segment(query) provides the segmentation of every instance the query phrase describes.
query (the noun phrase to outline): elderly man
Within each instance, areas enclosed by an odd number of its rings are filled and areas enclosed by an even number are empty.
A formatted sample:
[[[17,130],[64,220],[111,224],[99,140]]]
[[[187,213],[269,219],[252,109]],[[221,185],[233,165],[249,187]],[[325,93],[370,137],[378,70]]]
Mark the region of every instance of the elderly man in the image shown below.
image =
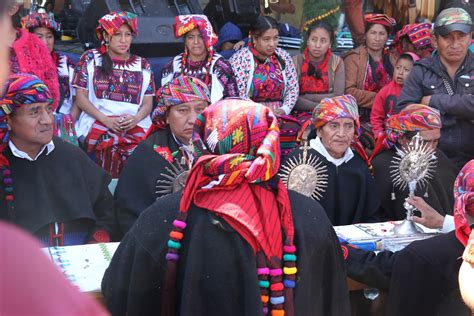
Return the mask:
[[[443,124],[439,147],[459,168],[474,156],[474,59],[472,54],[469,50],[473,25],[469,13],[460,8],[450,8],[442,11],[435,20],[433,40],[437,49],[438,54],[431,58],[421,60],[415,64],[402,90],[398,105],[395,109],[399,111],[405,106],[415,103],[421,103],[440,110]]]
[[[186,180],[187,172],[193,159],[192,147],[190,141],[196,116],[206,108],[210,101],[210,93],[205,83],[196,78],[185,76],[180,76],[167,83],[157,92],[158,100],[158,105],[152,115],[153,124],[147,135],[146,139],[139,145],[129,159],[122,172],[115,192],[116,212],[122,232],[126,233],[134,223],[142,211],[152,204],[158,198],[182,189]]]
[[[358,110],[356,100],[350,95],[336,97],[323,99],[319,105],[315,107],[311,120],[312,126],[316,131],[316,137],[309,140],[309,148],[301,147],[293,151],[282,164],[280,173],[289,189],[311,196],[321,203],[333,225],[345,225],[363,222],[380,220],[380,201],[376,186],[367,165],[367,158],[357,137],[360,127]],[[306,177],[301,182],[306,187],[299,186],[297,178]],[[302,166],[309,166],[312,168],[301,172]],[[357,151],[352,151],[351,146]]]
[[[452,216],[443,217],[447,214],[452,215],[453,204],[454,200],[452,189],[457,173],[457,168],[440,150],[436,149],[440,136],[440,130],[442,126],[439,111],[424,105],[412,104],[404,109],[397,115],[391,116],[386,122],[386,134],[378,139],[376,149],[374,150],[372,163],[374,170],[374,176],[380,195],[383,211],[389,220],[400,220],[406,217],[403,204],[408,196],[408,188],[402,189],[394,185],[391,178],[388,174],[392,162],[397,155],[397,150],[405,148],[417,133],[425,144],[433,149],[437,159],[436,167],[433,178],[428,180],[428,184],[424,187],[417,187],[414,198],[408,201],[423,213],[421,217],[416,216],[414,220],[432,228],[443,228],[446,232],[455,229]]]
[[[176,193],[165,196],[144,211],[122,241],[103,279],[102,292],[113,315],[228,315],[346,315],[350,313],[342,259],[337,239],[329,221],[318,203],[294,192],[289,193],[277,175],[280,160],[278,120],[267,107],[248,101],[227,99],[209,106],[196,120],[193,138],[197,160],[193,166],[182,194]]]
[[[113,200],[107,186],[110,180],[108,176],[92,163],[80,149],[53,136],[53,122],[52,97],[46,85],[33,75],[16,74],[10,76],[6,86],[6,93],[0,101],[0,163],[2,180],[0,186],[3,193],[0,205],[0,217],[22,227],[35,235],[46,245],[60,245],[83,244],[89,242],[109,242],[114,223],[113,212]]]
[[[349,245],[342,246],[348,274],[353,279],[388,292],[387,316],[449,315],[470,316],[470,312],[462,300],[459,289],[458,278],[458,272],[462,261],[460,259],[472,230],[468,218],[474,216],[474,160],[470,160],[462,169],[457,177],[454,185],[455,199],[454,205],[455,223],[455,230],[446,234],[419,241],[414,242],[399,252],[382,251],[377,254],[357,249]]]

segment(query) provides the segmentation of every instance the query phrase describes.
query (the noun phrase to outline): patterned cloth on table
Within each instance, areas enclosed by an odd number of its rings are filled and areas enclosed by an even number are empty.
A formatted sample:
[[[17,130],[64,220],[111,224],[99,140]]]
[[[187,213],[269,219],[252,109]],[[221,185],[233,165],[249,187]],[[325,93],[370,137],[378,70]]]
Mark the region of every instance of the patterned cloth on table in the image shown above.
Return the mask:
[[[412,104],[401,111],[397,114],[390,116],[385,123],[385,128],[386,134],[378,138],[376,145],[371,157],[372,160],[378,153],[391,148],[397,143],[399,138],[409,132],[415,132],[436,129],[441,129],[442,123],[440,113],[437,109],[421,104]]]
[[[124,165],[137,146],[143,139],[145,135],[145,132],[143,128],[136,126],[126,132],[119,134],[112,132],[104,125],[100,122],[96,121],[93,126],[86,139],[87,151],[90,153],[95,152],[96,158],[96,162],[99,166],[110,174],[111,174],[112,178],[118,178]]]
[[[455,181],[454,188],[454,195],[455,199],[454,210],[454,218],[456,230],[456,236],[461,243],[466,246],[472,230],[467,220],[466,216],[469,215],[472,219],[474,216],[474,160],[470,160],[461,170]]]
[[[154,96],[155,92],[154,78],[150,65],[146,59],[132,54],[127,61],[113,59],[113,75],[107,76],[101,72],[102,58],[100,53],[96,48],[85,52],[82,56],[76,67],[73,82],[73,87],[88,90],[88,97],[92,104],[100,111],[108,116],[136,115],[143,102],[145,96]],[[86,137],[95,121],[93,117],[83,112],[76,123],[76,130],[79,138]],[[147,115],[143,120],[138,123],[138,126],[146,130],[151,126],[151,118]]]
[[[255,252],[258,271],[268,270],[281,273],[266,277],[259,272],[259,279],[268,278],[269,287],[261,286],[262,303],[265,315],[271,305],[272,313],[283,311],[284,306],[292,307],[292,295],[281,296],[282,291],[291,291],[293,286],[283,285],[282,270],[283,252],[296,251],[293,244],[294,232],[293,219],[287,191],[281,180],[274,177],[280,166],[279,143],[279,132],[277,119],[267,107],[248,101],[229,99],[218,102],[209,107],[197,118],[193,136],[195,151],[198,160],[191,170],[183,194],[180,205],[180,212],[176,221],[185,223],[188,211],[192,203],[197,206],[219,215],[245,239]],[[167,293],[176,290],[176,268],[175,251],[172,246],[180,232],[179,225],[171,231],[167,258],[168,264],[166,280],[172,280],[164,286]],[[289,263],[285,258],[285,271],[296,266],[296,262]],[[294,283],[295,277],[288,274],[284,277]],[[164,301],[171,305],[175,304],[165,296]]]

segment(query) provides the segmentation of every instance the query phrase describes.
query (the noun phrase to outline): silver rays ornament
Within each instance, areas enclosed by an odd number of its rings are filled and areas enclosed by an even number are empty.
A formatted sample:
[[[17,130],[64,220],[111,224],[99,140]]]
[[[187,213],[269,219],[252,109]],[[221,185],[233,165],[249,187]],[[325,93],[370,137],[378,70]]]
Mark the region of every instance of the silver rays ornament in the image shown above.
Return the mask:
[[[177,163],[173,163],[166,167],[165,168],[166,172],[160,174],[160,179],[157,180],[156,185],[156,189],[155,193],[164,195],[176,192],[183,188],[185,184],[189,171],[186,171],[181,165]]]
[[[328,181],[327,168],[319,158],[308,153],[308,149],[307,142],[304,141],[303,152],[296,156],[290,158],[281,166],[279,175],[287,188],[319,201],[325,191]]]
[[[408,187],[409,193],[409,197],[413,197],[417,186],[422,187],[426,186],[429,180],[433,178],[434,171],[436,167],[437,159],[433,152],[436,150],[424,142],[419,134],[416,134],[407,146],[401,149],[397,148],[396,157],[391,161],[390,172],[392,179],[393,185],[402,190]],[[401,235],[422,233],[423,231],[412,222],[413,212],[417,209],[406,201],[403,206],[406,210],[406,218],[402,223],[395,226],[393,230],[395,234]]]

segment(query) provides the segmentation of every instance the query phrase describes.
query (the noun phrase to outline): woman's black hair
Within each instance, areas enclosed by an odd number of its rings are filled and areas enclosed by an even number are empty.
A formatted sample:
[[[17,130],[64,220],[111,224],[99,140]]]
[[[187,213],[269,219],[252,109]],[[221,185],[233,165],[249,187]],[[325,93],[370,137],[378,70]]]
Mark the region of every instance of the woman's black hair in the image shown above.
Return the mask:
[[[108,76],[113,74],[113,62],[108,52],[104,52],[106,53],[102,54],[102,65],[100,68],[103,74],[108,75]],[[110,36],[109,38],[109,42],[110,40],[112,36]],[[126,23],[124,24],[128,26],[128,24]],[[107,45],[110,43],[106,42]],[[131,29],[129,25],[130,31]],[[104,35],[104,39],[105,41],[105,37]]]
[[[272,29],[276,29],[279,33],[279,25],[277,21],[273,18],[269,16],[259,16],[251,23],[249,31],[252,36],[258,37],[260,36],[268,30]],[[277,59],[281,66],[283,71],[286,67],[286,64],[284,60],[277,54],[275,54]]]
[[[377,24],[378,24],[384,27],[387,33],[387,37],[391,34],[391,30],[392,31],[390,27],[377,23],[370,23],[370,22],[365,24],[365,29],[364,34],[367,34],[372,27]]]
[[[253,36],[257,37],[261,36],[264,32],[270,29],[275,29],[279,30],[279,26],[277,21],[273,18],[269,16],[259,16],[251,23],[249,31]]]
[[[402,59],[411,61],[413,63],[415,62],[412,56],[408,54],[404,53],[402,54],[398,57],[397,62],[400,60],[402,60]]]
[[[335,39],[335,34],[334,30],[331,25],[323,21],[317,21],[309,26],[307,33],[308,39],[311,34],[311,33],[317,29],[321,28],[328,32],[331,43],[331,44],[334,43]]]
[[[389,55],[387,54],[382,54],[383,60],[382,58],[384,68],[390,76],[391,78],[393,75],[393,66],[390,61]],[[373,78],[376,83],[378,80],[376,73],[376,67],[375,62],[369,53],[369,65],[371,68]],[[379,24],[377,23],[366,23],[365,28],[365,34],[367,34],[372,27],[376,24]],[[387,38],[390,33],[391,29],[387,26],[380,24],[380,25],[384,27],[387,32]]]
[[[307,31],[307,37],[309,38],[312,32],[320,28],[324,29],[329,35],[331,45],[334,43],[335,39],[335,34],[333,29],[331,25],[323,21],[318,21],[310,25]],[[311,62],[310,64],[309,62],[308,71],[308,75],[310,76],[314,76],[317,80],[322,79],[322,73],[320,69],[316,69]]]

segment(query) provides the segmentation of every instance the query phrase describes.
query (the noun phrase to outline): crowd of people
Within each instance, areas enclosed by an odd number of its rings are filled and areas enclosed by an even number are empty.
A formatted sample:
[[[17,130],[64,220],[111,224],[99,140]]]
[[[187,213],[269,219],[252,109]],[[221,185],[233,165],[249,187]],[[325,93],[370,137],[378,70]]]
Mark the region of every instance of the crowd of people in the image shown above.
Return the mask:
[[[139,32],[136,14],[123,11],[111,12],[99,19],[96,34],[101,46],[85,51],[76,65],[53,45],[60,26],[46,13],[32,13],[21,18],[21,25],[16,25],[20,4],[8,1],[1,5],[0,42],[0,78],[4,88],[0,98],[0,218],[31,233],[45,246],[62,246],[115,241],[122,241],[101,283],[108,310],[114,315],[349,315],[351,311],[346,276],[389,293],[387,315],[470,315],[469,308],[462,302],[457,274],[464,260],[460,282],[467,279],[474,263],[474,94],[474,61],[470,47],[474,23],[468,12],[460,8],[443,9],[433,22],[400,26],[388,15],[373,13],[365,15],[365,42],[341,57],[332,51],[336,36],[331,26],[319,20],[308,28],[304,52],[294,55],[279,47],[279,25],[271,16],[259,16],[250,26],[248,39],[242,42],[242,32],[230,23],[225,24],[218,37],[206,15],[178,15],[174,24],[175,37],[184,39],[184,52],[171,58],[162,70],[158,90],[152,68],[145,58],[129,53],[133,38]],[[332,226],[405,219],[405,202],[417,208],[413,221],[441,231],[442,235],[414,243],[399,252],[370,253],[339,241]],[[408,199],[408,188],[395,185],[388,172],[395,158],[417,137],[437,158],[432,177],[416,188],[415,196]],[[386,42],[392,33],[396,36],[390,48]],[[463,281],[460,289],[469,289],[469,282]],[[463,298],[472,304],[472,292]]]

